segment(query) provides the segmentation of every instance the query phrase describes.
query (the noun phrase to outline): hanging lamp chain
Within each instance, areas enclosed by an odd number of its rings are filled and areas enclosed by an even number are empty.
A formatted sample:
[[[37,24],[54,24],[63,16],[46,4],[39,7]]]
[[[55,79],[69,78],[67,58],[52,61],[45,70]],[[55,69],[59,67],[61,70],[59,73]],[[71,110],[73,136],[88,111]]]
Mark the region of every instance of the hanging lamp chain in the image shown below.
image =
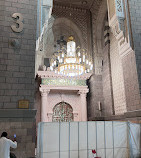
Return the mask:
[[[72,17],[71,9],[72,5],[71,0],[70,1],[70,14],[69,12],[70,16],[70,33],[69,33],[71,36],[71,15]]]
[[[71,6],[72,8],[71,0],[70,1],[70,18],[72,14],[71,13]]]

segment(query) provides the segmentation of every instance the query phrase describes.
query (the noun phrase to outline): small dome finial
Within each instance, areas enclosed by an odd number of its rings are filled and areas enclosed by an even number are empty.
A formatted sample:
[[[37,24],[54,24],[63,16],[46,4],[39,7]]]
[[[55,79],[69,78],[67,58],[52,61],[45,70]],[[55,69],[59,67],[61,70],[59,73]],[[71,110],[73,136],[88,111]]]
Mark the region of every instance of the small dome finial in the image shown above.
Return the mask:
[[[68,41],[68,42],[73,41],[75,41],[73,36],[69,36]]]

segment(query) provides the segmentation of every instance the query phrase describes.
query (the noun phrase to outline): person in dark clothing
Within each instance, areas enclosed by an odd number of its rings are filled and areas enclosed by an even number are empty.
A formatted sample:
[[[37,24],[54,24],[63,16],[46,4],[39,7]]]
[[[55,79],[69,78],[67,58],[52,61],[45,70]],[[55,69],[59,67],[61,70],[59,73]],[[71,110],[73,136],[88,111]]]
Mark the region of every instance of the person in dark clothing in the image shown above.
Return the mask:
[[[10,153],[10,158],[17,158],[14,153]]]

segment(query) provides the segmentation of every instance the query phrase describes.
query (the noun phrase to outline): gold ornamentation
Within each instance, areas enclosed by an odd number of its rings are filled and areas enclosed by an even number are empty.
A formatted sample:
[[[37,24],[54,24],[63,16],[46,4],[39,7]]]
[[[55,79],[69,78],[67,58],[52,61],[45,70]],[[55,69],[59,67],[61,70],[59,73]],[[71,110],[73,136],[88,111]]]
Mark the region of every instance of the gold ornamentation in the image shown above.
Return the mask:
[[[29,107],[29,101],[27,100],[19,100],[18,108],[21,109],[28,109]]]
[[[70,36],[67,43],[67,49],[66,49],[62,47],[60,51],[59,49],[54,55],[50,61],[50,70],[55,72],[56,73],[66,76],[74,77],[75,76],[79,76],[85,73],[88,73],[93,71],[93,67],[92,58],[88,55],[84,49],[80,49],[80,47],[77,47],[76,49],[76,43],[74,42],[74,38],[71,36]]]
[[[68,42],[73,41],[75,41],[73,36],[71,36],[68,38]]]

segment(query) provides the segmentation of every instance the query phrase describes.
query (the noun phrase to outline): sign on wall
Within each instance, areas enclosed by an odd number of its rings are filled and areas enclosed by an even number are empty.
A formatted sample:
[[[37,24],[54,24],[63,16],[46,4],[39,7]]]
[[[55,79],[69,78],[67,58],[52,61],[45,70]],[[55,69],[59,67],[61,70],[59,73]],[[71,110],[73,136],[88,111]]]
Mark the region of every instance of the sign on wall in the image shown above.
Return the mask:
[[[29,101],[27,100],[19,100],[18,108],[19,107],[21,109],[28,109],[29,107]]]
[[[12,18],[16,19],[15,20],[15,24],[11,25],[11,29],[15,32],[19,33],[23,31],[23,18],[22,14],[18,13],[14,13],[12,16]]]

